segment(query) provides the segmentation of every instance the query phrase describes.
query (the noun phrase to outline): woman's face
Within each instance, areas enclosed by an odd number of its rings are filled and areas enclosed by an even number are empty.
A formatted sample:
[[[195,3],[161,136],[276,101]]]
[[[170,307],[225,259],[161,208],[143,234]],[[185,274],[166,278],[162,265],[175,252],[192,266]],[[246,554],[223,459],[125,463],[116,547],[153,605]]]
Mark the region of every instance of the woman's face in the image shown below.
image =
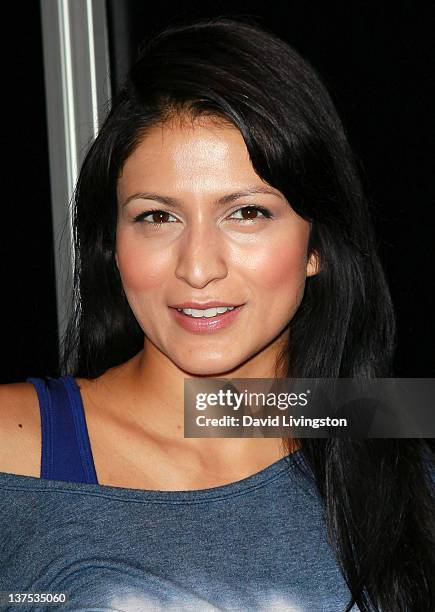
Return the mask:
[[[242,136],[236,128],[215,119],[203,118],[192,123],[173,121],[151,129],[126,162],[118,183],[119,208],[116,247],[117,264],[129,304],[146,337],[179,368],[191,374],[212,376],[230,372],[252,358],[258,360],[280,346],[287,333],[287,327],[302,299],[306,276],[315,273],[315,258],[306,259],[310,225],[294,212],[282,194],[263,181],[254,171]],[[226,306],[235,308],[222,313],[212,309],[217,301],[221,310]]]

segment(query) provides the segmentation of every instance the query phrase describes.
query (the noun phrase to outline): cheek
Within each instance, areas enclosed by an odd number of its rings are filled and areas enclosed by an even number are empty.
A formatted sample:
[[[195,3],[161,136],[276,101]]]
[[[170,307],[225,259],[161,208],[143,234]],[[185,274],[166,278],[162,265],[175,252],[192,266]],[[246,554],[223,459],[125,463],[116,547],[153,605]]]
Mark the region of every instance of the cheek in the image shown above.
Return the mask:
[[[168,252],[152,249],[144,248],[144,243],[129,239],[121,234],[117,240],[117,248],[118,266],[123,285],[126,292],[141,293],[147,292],[162,286],[162,281],[165,277],[165,272],[169,266]]]
[[[273,246],[268,245],[267,248],[259,249],[250,263],[250,267],[264,290],[275,291],[279,290],[283,293],[289,294],[289,290],[299,290],[301,283],[304,284],[306,273],[306,241],[301,239],[292,241],[288,239],[274,242]]]

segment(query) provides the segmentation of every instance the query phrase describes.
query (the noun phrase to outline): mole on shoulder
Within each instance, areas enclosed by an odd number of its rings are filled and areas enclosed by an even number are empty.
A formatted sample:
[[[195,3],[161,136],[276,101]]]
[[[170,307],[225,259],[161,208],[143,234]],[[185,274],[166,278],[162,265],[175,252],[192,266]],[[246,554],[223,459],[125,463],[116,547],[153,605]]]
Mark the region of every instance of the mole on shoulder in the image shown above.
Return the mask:
[[[22,424],[18,424],[19,427],[22,428]]]

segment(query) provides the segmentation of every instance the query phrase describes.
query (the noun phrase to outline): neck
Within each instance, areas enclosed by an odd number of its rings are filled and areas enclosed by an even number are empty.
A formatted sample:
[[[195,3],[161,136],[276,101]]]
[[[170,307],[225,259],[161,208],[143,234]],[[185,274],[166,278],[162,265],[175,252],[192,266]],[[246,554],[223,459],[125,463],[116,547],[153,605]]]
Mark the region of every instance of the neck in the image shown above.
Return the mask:
[[[179,368],[146,338],[143,350],[126,363],[110,370],[104,376],[109,387],[113,389],[113,394],[130,398],[126,406],[125,398],[121,403],[126,407],[123,411],[122,418],[127,419],[133,427],[142,430],[156,442],[164,447],[173,446],[198,455],[224,461],[226,457],[236,458],[240,461],[256,456],[263,457],[265,461],[277,459],[285,454],[282,449],[281,439],[273,438],[184,438],[184,380],[209,378],[204,376],[196,376]],[[282,341],[266,348],[261,353],[230,372],[210,375],[210,378],[276,378],[275,367],[277,351],[282,345]]]

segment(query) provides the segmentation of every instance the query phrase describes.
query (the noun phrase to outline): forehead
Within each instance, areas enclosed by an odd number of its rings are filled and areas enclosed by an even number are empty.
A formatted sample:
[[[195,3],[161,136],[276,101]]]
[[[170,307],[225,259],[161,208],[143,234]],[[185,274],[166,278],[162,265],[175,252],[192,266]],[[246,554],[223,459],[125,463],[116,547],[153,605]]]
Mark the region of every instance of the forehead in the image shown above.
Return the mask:
[[[126,191],[143,189],[145,185],[150,188],[167,192],[172,188],[179,190],[212,190],[242,188],[247,185],[264,184],[262,180],[256,173],[251,163],[247,149],[240,131],[230,123],[216,118],[200,118],[191,120],[174,119],[153,127],[147,132],[125,163],[118,182],[119,195],[128,195]]]

